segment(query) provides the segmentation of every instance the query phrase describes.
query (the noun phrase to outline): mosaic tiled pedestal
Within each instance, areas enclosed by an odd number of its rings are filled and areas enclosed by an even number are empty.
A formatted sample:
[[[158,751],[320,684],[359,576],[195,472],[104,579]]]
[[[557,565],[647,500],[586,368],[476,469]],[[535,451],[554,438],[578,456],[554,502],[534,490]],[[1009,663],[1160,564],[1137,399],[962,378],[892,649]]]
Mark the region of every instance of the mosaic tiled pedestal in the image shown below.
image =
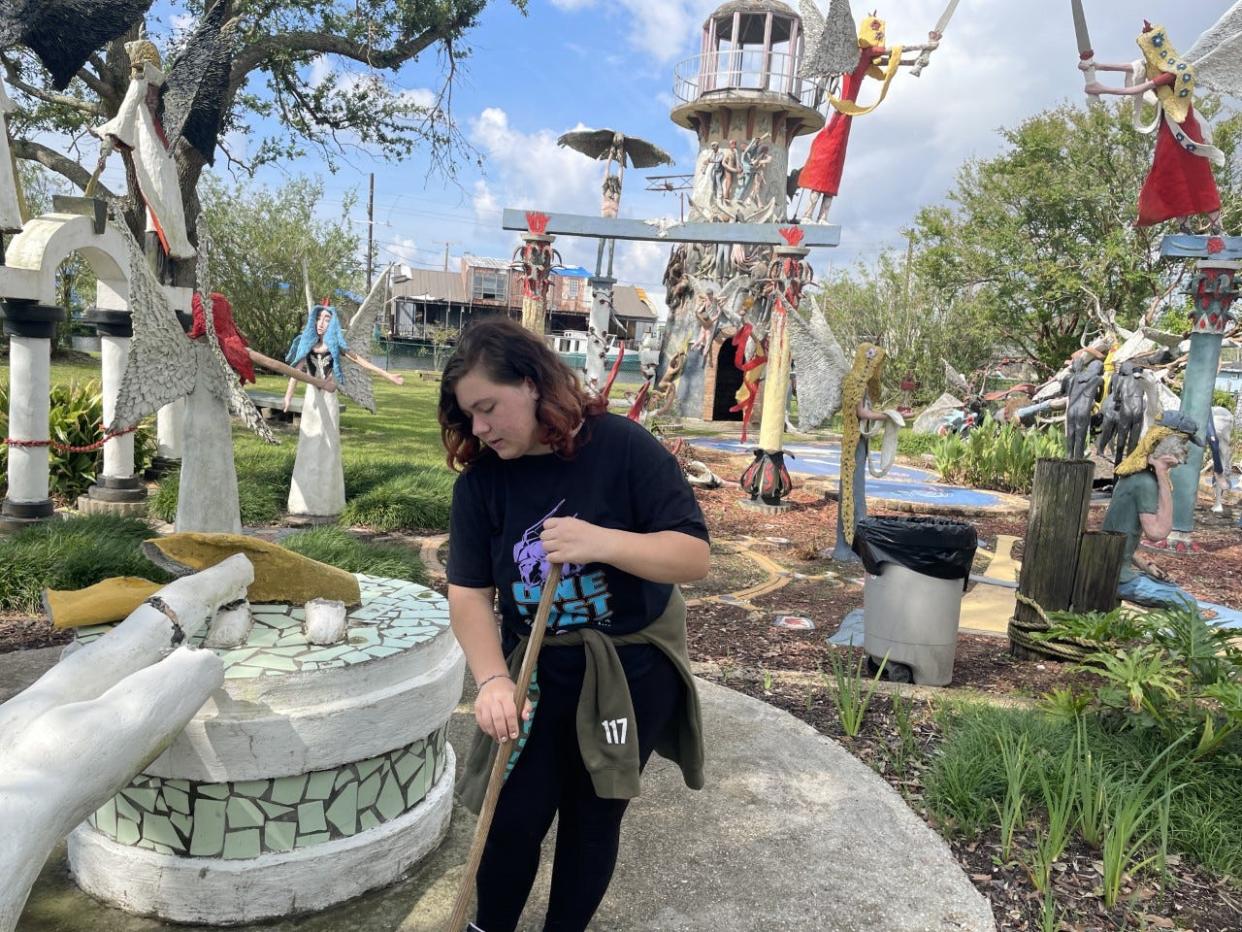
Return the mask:
[[[75,879],[86,892],[129,911],[189,923],[234,924],[323,908],[397,879],[436,846],[447,830],[452,801],[453,753],[446,741],[447,722],[461,695],[465,661],[448,627],[447,603],[438,593],[416,584],[359,575],[364,602],[350,613],[346,642],[328,648],[308,644],[301,632],[301,607],[254,605],[255,625],[244,647],[218,651],[226,666],[225,684],[164,753],[69,837],[69,858]],[[99,636],[106,628],[81,629],[83,641]]]

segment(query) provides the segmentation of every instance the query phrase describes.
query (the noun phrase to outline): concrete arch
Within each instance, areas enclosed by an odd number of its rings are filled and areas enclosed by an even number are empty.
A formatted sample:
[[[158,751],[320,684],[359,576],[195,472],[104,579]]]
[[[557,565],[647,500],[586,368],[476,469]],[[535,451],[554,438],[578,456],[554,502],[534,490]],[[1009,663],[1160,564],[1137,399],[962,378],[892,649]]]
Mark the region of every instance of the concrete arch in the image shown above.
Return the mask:
[[[28,221],[20,233],[10,242],[5,254],[6,278],[2,291],[6,297],[30,299],[41,305],[54,306],[57,300],[55,277],[60,264],[73,252],[78,252],[92,266],[98,281],[97,307],[112,310],[126,310],[128,294],[128,249],[121,235],[109,225],[102,233],[95,233],[92,219],[81,214],[51,213]]]

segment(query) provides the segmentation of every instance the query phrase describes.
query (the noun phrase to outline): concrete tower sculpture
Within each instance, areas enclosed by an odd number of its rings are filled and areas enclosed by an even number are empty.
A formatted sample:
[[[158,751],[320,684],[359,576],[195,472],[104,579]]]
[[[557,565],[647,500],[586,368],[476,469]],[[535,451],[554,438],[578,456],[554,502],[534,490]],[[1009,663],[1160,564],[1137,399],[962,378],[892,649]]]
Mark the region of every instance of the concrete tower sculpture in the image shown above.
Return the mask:
[[[796,137],[818,131],[825,123],[819,109],[825,92],[821,82],[803,76],[804,35],[801,16],[780,0],[733,0],[720,6],[704,23],[700,53],[676,66],[674,122],[697,133],[699,142],[688,221],[751,224],[781,222],[787,217],[788,148]],[[712,420],[749,420],[755,401],[772,301],[763,284],[773,257],[771,245],[728,244],[728,231],[721,231],[721,244],[688,243],[675,249],[665,274],[670,317],[662,353],[661,375],[680,352],[686,352],[685,364],[678,381],[675,414]]]

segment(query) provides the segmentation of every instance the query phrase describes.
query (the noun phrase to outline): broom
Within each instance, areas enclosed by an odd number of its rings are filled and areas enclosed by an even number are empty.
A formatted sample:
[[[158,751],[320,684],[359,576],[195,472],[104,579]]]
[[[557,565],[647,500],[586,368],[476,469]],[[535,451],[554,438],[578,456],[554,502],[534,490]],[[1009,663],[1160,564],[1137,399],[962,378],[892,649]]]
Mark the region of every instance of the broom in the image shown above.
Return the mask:
[[[498,749],[487,784],[465,870],[447,928],[447,932],[462,932],[474,890],[474,884],[510,756],[501,745]],[[560,564],[550,564],[548,576],[544,581],[542,594],[515,686],[514,700],[519,716],[525,704],[546,629],[551,608],[560,579],[562,568]]]

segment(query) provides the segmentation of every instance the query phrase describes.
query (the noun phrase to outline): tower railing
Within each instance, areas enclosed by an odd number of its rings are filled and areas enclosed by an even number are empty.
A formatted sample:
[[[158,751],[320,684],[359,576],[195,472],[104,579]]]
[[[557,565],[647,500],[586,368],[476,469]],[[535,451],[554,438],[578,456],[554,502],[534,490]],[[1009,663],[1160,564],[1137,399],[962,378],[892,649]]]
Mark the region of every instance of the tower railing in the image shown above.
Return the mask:
[[[674,95],[680,103],[691,103],[716,94],[735,90],[756,91],[783,95],[810,109],[817,109],[822,100],[823,89],[814,82],[802,79],[797,73],[797,57],[789,54],[757,48],[732,50],[724,49],[691,57],[677,64],[674,73]]]

